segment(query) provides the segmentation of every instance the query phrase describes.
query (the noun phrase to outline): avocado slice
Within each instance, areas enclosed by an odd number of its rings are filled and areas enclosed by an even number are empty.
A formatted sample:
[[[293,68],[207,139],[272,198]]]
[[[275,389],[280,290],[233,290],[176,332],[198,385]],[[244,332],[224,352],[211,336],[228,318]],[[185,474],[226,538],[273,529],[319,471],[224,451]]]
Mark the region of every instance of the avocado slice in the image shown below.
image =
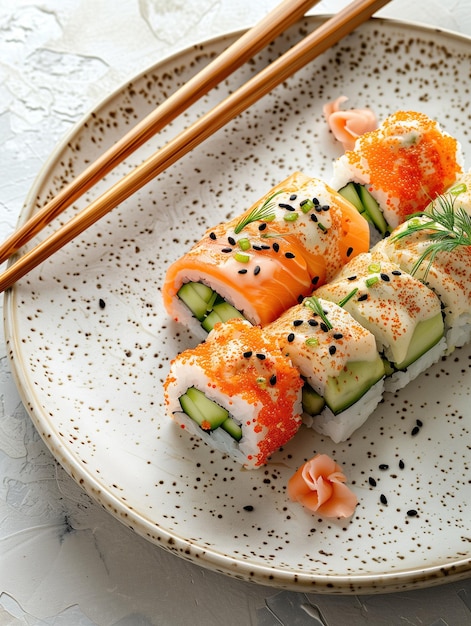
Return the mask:
[[[383,361],[379,355],[374,361],[360,361],[350,362],[344,369],[338,377],[329,377],[326,384],[324,395],[324,399],[327,405],[335,415],[340,413],[355,403],[376,383],[383,377],[385,372]]]
[[[417,324],[412,337],[406,357],[401,363],[393,363],[395,370],[403,370],[405,369],[429,350],[438,343],[444,334],[444,324],[442,314],[439,313],[434,316]]]

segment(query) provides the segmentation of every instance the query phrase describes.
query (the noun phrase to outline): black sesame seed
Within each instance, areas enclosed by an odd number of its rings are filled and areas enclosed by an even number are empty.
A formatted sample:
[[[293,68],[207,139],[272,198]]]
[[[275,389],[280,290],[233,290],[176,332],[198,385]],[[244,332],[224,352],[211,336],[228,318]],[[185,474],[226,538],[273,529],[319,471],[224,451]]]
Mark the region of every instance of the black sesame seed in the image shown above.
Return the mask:
[[[319,205],[319,201],[318,198],[314,197],[312,199],[314,205]]]
[[[279,207],[286,210],[291,211],[295,211],[295,208],[292,206],[288,204],[284,203],[279,203]]]
[[[351,255],[353,252],[353,247],[349,247],[347,250],[346,255],[347,257],[351,256]]]
[[[411,434],[412,436],[416,436],[419,433],[420,429],[418,426],[416,426],[412,429]]]
[[[297,196],[296,194],[292,194],[289,199],[291,200],[289,201],[292,201],[296,200]]]
[[[419,419],[418,420],[417,418],[416,423],[418,427],[422,427],[423,426],[423,422]]]
[[[313,327],[319,326],[318,325],[318,324],[317,320],[313,319],[309,319],[308,322],[309,325]]]
[[[400,469],[404,469],[405,465],[404,461],[402,460],[400,460],[399,463],[399,467]]]
[[[311,283],[311,284],[315,286],[316,285],[317,285],[320,279],[320,277],[318,276],[316,276],[312,278]]]
[[[237,245],[236,244],[236,242],[234,238],[230,236],[229,235],[228,240],[229,244],[233,246]]]
[[[301,294],[297,296],[297,301],[300,305],[303,302],[304,298],[303,294]]]
[[[403,273],[399,270],[393,270],[391,273],[396,276],[399,276]]]
[[[264,360],[266,359],[266,355],[262,353],[256,353],[256,357],[260,360]]]
[[[295,254],[291,252],[286,252],[285,255],[285,257],[289,259],[293,259],[295,258]]]
[[[343,338],[343,334],[341,333],[336,333],[332,336],[337,340],[341,339]]]
[[[412,517],[414,517],[418,515],[418,511],[414,509],[411,509],[407,511],[407,516]]]
[[[271,246],[264,244],[265,245],[261,245],[260,248],[262,250],[268,250],[272,247]]]
[[[358,297],[358,301],[364,301],[368,299],[368,294],[364,293],[366,294],[363,294]]]
[[[254,275],[258,275],[260,273],[261,269],[259,265],[257,265],[256,267],[255,265],[254,271]]]
[[[221,251],[223,253],[228,253],[232,252],[232,248],[222,248]]]
[[[330,355],[332,355],[333,356],[336,352],[336,346],[332,345],[330,346],[329,347],[329,351]]]
[[[209,236],[212,240],[216,240],[217,238],[215,233],[213,232],[211,232]]]
[[[259,231],[262,231],[266,229],[267,227],[267,223],[263,222],[265,223],[260,224],[258,228]]]
[[[386,496],[383,494],[381,494],[380,497],[380,502],[385,505],[389,504],[388,503]]]
[[[274,251],[277,252],[278,252],[280,247],[278,243],[276,242],[274,242],[272,246]]]
[[[244,268],[245,269],[242,269],[238,270],[238,273],[243,275],[246,274],[247,274],[248,270]]]
[[[99,307],[102,309],[104,309],[106,305],[105,301],[101,298],[99,300]]]
[[[251,505],[247,505],[243,507],[244,510],[248,512],[252,512],[254,509],[255,508]]]
[[[309,201],[308,199],[305,199],[300,202],[300,207],[302,207],[306,205]]]
[[[290,343],[294,341],[295,338],[295,334],[293,333],[289,333],[287,337],[287,341]]]
[[[390,281],[390,277],[386,274],[385,273],[381,273],[380,276],[383,281],[388,282]]]
[[[274,373],[270,378],[270,380],[269,381],[272,386],[276,384],[277,380],[277,377]]]
[[[380,470],[384,471],[389,469],[389,465],[387,464],[380,464],[379,467]]]
[[[302,325],[303,324],[303,320],[294,320],[293,322],[293,326],[297,327],[298,326]]]
[[[247,351],[243,353],[244,358],[250,358],[252,356],[253,352],[251,351]]]
[[[260,251],[262,249],[260,245],[253,244],[252,247],[253,250]]]
[[[368,481],[371,487],[372,485],[374,488],[377,484],[376,480],[372,477],[369,477]]]
[[[318,222],[318,220],[317,216],[313,213],[310,215],[310,219],[314,222]]]
[[[352,281],[354,281],[357,277],[356,275],[351,275],[353,276],[349,276],[347,279],[347,280]]]
[[[320,327],[324,332],[328,332],[329,329],[327,325],[323,322],[320,323]]]

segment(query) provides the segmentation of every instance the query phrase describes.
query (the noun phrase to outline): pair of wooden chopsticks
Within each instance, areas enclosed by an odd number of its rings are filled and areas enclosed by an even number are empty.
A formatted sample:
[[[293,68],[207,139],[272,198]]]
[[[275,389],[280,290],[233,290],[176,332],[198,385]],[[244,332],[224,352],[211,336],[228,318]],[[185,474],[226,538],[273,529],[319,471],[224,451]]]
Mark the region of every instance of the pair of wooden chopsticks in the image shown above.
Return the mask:
[[[355,0],[289,50],[166,144],[53,233],[22,256],[0,276],[0,292],[5,291],[18,280],[125,200],[226,124],[368,19],[390,0]],[[168,99],[82,173],[8,238],[0,247],[0,263],[9,258],[56,217],[135,150],[202,96],[265,46],[277,35],[302,16],[316,1],[284,0],[277,8]]]

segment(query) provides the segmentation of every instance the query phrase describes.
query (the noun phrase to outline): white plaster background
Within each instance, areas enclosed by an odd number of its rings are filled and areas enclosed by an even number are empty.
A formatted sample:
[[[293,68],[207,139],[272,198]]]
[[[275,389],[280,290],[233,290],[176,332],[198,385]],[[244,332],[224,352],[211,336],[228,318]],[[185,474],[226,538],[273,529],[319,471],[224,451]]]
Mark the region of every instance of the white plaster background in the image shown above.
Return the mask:
[[[56,463],[37,434],[21,404],[7,362],[4,340],[0,335],[0,626],[73,625],[87,626],[250,625],[264,626],[287,625],[427,625],[471,623],[471,583],[465,582],[431,589],[384,596],[338,597],[287,593],[230,579],[202,569],[173,556],[139,538],[90,500]],[[38,0],[0,0],[0,240],[12,232],[28,190],[56,143],[91,106],[137,72],[187,45],[253,24],[277,4],[272,0]],[[471,35],[471,0],[393,0],[379,15],[432,24]],[[331,14],[346,4],[344,0],[324,0],[311,12]]]

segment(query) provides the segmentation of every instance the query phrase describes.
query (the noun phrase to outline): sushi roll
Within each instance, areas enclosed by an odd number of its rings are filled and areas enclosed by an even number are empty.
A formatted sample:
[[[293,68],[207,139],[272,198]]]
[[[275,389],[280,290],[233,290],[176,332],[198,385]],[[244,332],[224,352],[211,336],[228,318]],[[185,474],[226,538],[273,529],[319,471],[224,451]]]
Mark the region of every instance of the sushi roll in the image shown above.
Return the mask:
[[[383,361],[378,353],[374,335],[363,327],[344,309],[333,302],[310,296],[303,303],[293,307],[264,328],[265,333],[275,337],[285,355],[289,357],[304,379],[303,400],[304,423],[318,432],[328,436],[336,443],[344,441],[365,422],[382,398],[383,382],[385,371]]]
[[[469,215],[470,204],[467,195],[467,187],[458,185],[448,193],[438,197],[422,214],[413,217],[393,231],[390,237],[378,244],[386,255],[402,269],[423,282],[437,294],[442,304],[445,326],[445,335],[448,354],[471,341],[471,219]]]
[[[225,323],[218,323],[208,335],[206,341],[195,348],[184,351],[172,361],[169,374],[164,385],[164,397],[168,414],[189,433],[202,439],[209,445],[228,455],[247,469],[254,469],[266,464],[272,454],[285,444],[296,434],[302,423],[301,391],[303,383],[297,370],[282,353],[275,340],[266,336],[260,328],[252,326],[246,320],[232,319]]]
[[[347,152],[334,162],[332,186],[352,201],[382,235],[401,224],[408,215],[425,209],[429,202],[452,186],[462,173],[462,156],[459,142],[440,128],[439,124],[424,114],[412,111],[398,111],[387,118],[376,130],[366,133],[358,138],[353,150]]]
[[[315,292],[317,296],[338,303],[375,336],[379,352],[384,356],[386,363],[385,391],[397,391],[438,360],[445,353],[444,325],[440,301],[435,293],[416,278],[405,272],[396,264],[390,261],[380,249],[373,248],[371,252],[360,255],[343,268],[337,277],[327,285],[322,286]]]
[[[190,327],[203,338],[215,323],[235,317],[245,318],[255,325],[264,325],[275,319],[284,311],[311,293],[313,287],[328,281],[350,258],[369,248],[369,226],[350,203],[323,182],[297,172],[275,187],[242,215],[208,230],[200,241],[190,250],[168,268],[163,288],[163,299],[167,312],[177,321]]]

